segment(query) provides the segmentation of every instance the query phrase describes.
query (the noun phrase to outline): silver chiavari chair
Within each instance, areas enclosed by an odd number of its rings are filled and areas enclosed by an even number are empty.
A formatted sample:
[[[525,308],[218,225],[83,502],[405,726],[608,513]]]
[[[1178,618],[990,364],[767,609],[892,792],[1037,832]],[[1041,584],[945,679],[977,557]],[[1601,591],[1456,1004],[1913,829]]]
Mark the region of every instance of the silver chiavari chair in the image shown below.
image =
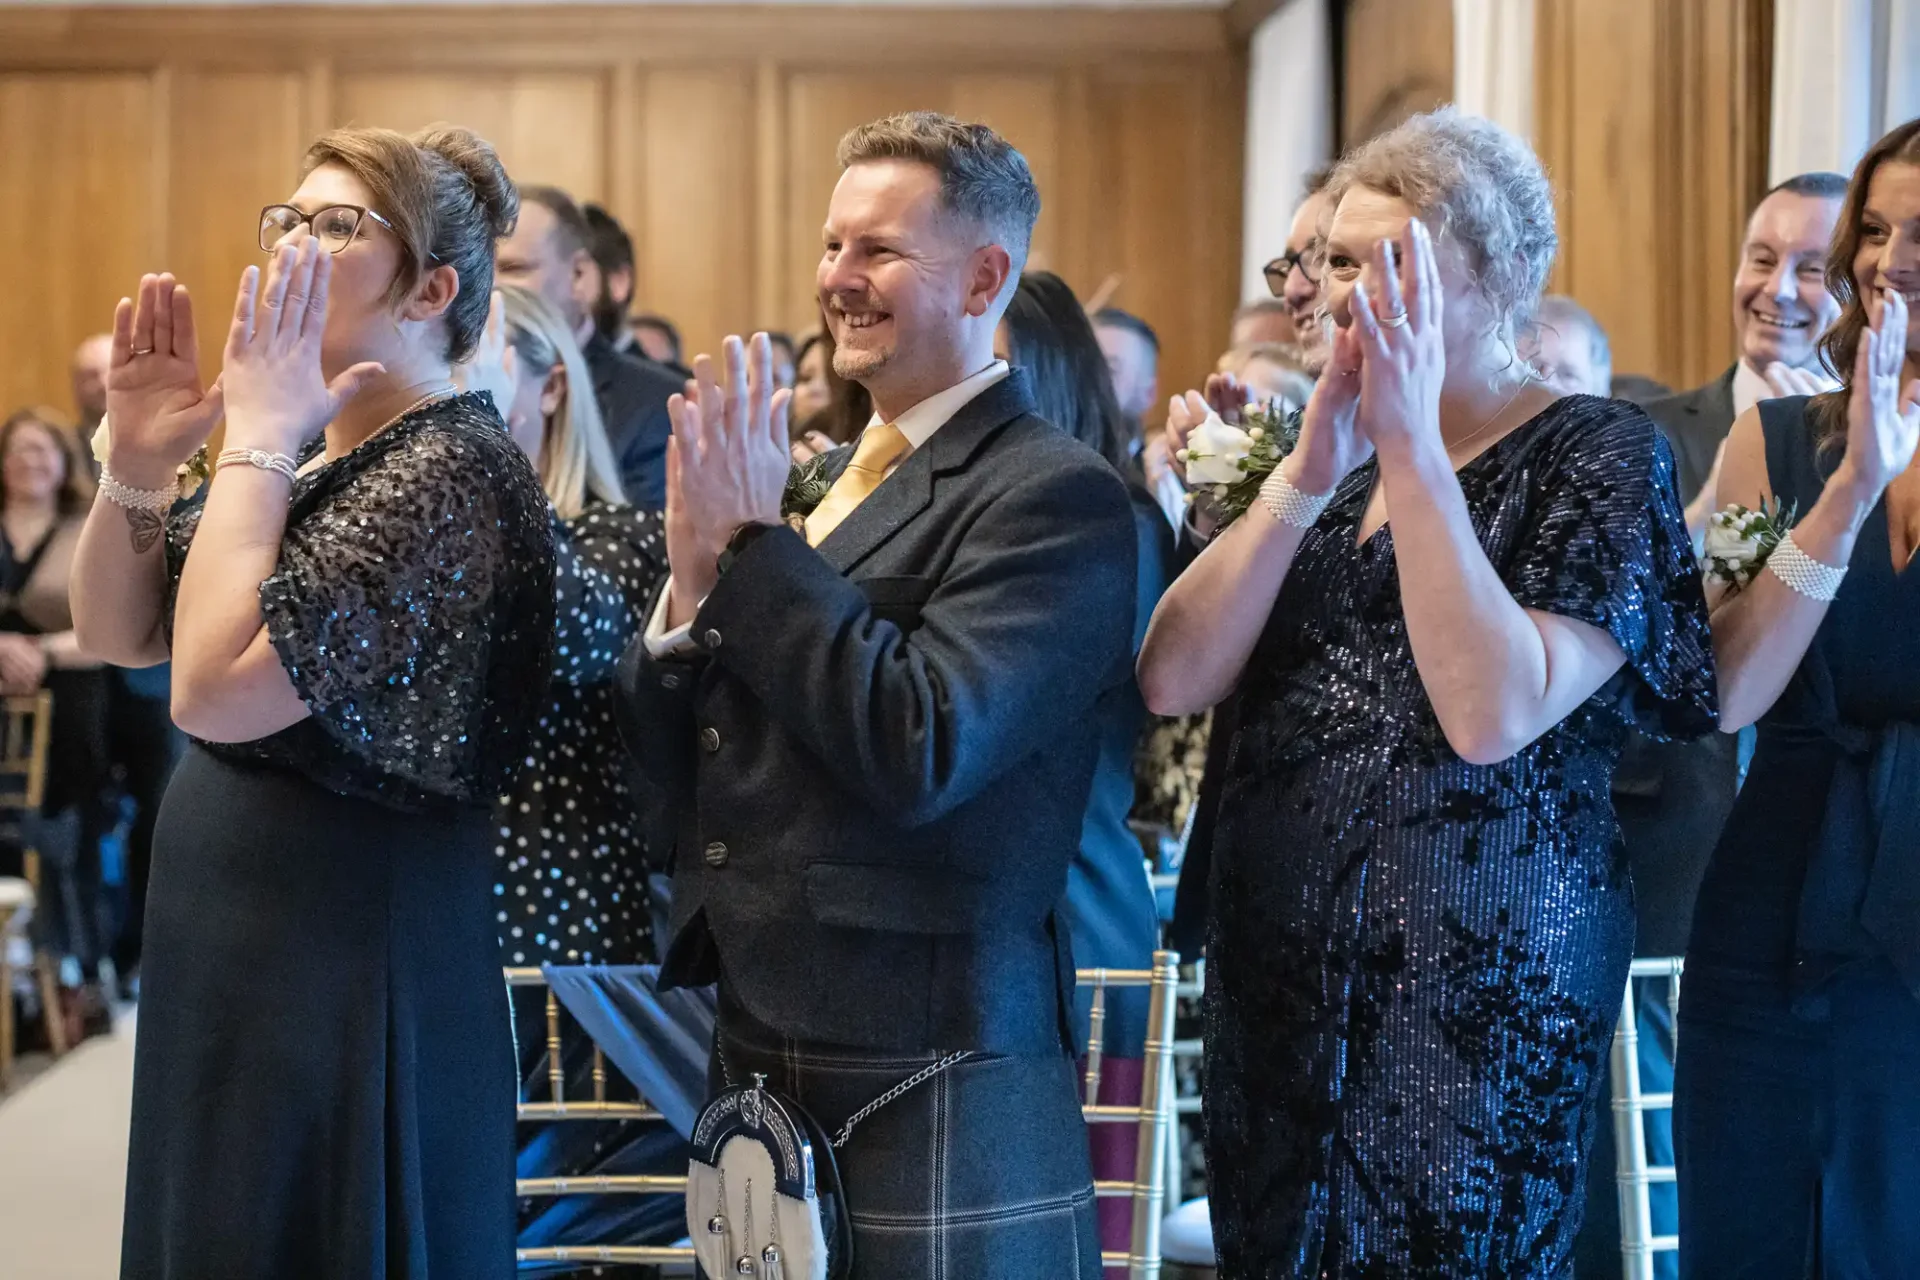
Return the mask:
[[[661,1113],[645,1101],[612,1101],[607,1098],[608,1066],[598,1044],[591,1049],[591,1099],[575,1100],[567,1096],[563,1049],[564,1010],[539,968],[506,968],[507,986],[543,988],[547,1050],[547,1097],[543,1100],[522,1099],[516,1109],[519,1121],[552,1121],[663,1120]],[[519,1197],[590,1195],[686,1195],[686,1176],[632,1176],[518,1178],[515,1188]],[[520,1263],[564,1262],[639,1265],[682,1265],[691,1276],[695,1254],[689,1246],[642,1246],[584,1244],[518,1249]]]
[[[1077,984],[1092,988],[1090,1027],[1083,1097],[1098,1100],[1101,1077],[1107,990],[1119,987],[1149,987],[1149,1002],[1141,1103],[1137,1106],[1088,1103],[1082,1109],[1088,1124],[1131,1123],[1139,1125],[1134,1176],[1130,1181],[1097,1181],[1094,1188],[1098,1197],[1127,1197],[1132,1203],[1132,1238],[1129,1252],[1102,1252],[1104,1269],[1123,1271],[1128,1280],[1158,1280],[1161,1270],[1160,1225],[1168,1192],[1166,1150],[1174,1141],[1173,1031],[1179,976],[1179,954],[1165,950],[1155,952],[1152,970],[1081,969],[1077,973]]]
[[[1667,1005],[1676,1028],[1683,961],[1678,958],[1634,959],[1611,1052],[1611,1068],[1617,1188],[1621,1234],[1623,1280],[1653,1280],[1655,1253],[1678,1251],[1679,1237],[1653,1235],[1649,1186],[1658,1183],[1672,1183],[1676,1175],[1673,1166],[1649,1166],[1643,1116],[1651,1111],[1672,1109],[1672,1093],[1643,1094],[1640,1084],[1636,982],[1663,981],[1667,984]]]

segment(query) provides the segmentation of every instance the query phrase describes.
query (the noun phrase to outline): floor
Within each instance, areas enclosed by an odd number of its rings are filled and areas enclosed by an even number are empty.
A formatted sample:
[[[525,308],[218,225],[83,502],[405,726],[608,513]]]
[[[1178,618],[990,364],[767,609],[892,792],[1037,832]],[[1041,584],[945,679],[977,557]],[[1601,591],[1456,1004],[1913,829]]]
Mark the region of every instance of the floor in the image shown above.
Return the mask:
[[[117,1275],[133,1060],[134,1018],[130,1015],[119,1020],[115,1034],[89,1040],[64,1059],[41,1070],[22,1070],[12,1091],[0,1098],[0,1248],[6,1280],[110,1280]]]

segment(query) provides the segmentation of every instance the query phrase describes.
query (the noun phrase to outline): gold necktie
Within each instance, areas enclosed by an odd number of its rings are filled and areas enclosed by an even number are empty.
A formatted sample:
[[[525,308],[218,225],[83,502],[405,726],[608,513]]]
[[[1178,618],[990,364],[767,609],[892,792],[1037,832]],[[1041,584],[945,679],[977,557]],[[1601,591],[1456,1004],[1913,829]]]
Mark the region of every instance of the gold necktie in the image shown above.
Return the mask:
[[[891,467],[911,451],[910,443],[896,425],[878,424],[864,431],[847,466],[820,503],[805,519],[808,544],[817,546],[862,502],[879,486]]]

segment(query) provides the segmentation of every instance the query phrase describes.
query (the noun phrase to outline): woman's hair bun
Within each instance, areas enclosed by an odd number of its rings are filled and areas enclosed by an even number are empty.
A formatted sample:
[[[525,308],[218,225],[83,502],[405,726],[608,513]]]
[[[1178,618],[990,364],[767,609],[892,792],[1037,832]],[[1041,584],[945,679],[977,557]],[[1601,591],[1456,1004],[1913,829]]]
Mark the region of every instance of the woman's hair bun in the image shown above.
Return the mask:
[[[520,203],[517,188],[506,172],[492,144],[466,128],[444,124],[431,126],[415,135],[412,141],[423,150],[437,154],[459,170],[472,187],[475,198],[496,239],[510,235],[517,221]]]

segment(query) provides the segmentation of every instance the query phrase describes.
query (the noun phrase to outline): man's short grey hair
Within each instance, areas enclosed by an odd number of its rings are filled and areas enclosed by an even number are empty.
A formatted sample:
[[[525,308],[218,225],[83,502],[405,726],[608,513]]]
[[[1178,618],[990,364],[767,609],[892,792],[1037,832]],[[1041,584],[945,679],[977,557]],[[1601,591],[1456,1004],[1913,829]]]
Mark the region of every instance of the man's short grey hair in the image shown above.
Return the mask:
[[[1009,292],[1026,264],[1032,232],[1040,212],[1040,197],[1025,157],[992,128],[927,110],[894,115],[850,130],[839,142],[837,158],[842,169],[864,162],[903,160],[927,165],[939,173],[941,202],[944,212],[977,226],[1012,257]]]
[[[1534,324],[1540,328],[1549,328],[1562,335],[1569,335],[1576,330],[1584,330],[1589,343],[1591,362],[1602,379],[1611,379],[1612,361],[1610,341],[1606,330],[1588,310],[1569,295],[1553,294],[1541,298],[1534,316]]]
[[[1348,154],[1338,166],[1327,189],[1335,206],[1352,187],[1361,186],[1409,202],[1439,238],[1447,238],[1464,250],[1470,270],[1503,329],[1514,332],[1531,317],[1558,249],[1552,193],[1541,163],[1525,142],[1497,125],[1449,106],[1413,117]]]

